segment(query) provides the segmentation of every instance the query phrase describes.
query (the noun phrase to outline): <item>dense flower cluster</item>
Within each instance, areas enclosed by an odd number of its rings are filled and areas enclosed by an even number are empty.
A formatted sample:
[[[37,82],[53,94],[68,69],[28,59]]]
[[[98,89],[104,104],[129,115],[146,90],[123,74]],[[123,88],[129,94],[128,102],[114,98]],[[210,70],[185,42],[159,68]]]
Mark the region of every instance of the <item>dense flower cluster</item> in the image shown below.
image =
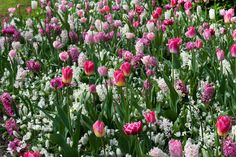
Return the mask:
[[[235,10],[231,8],[220,8],[216,5],[212,8],[206,8],[202,9],[201,4],[206,5],[207,0],[171,0],[167,1],[145,0],[85,0],[81,1],[57,0],[31,0],[31,7],[26,8],[26,13],[21,17],[22,9],[20,5],[15,8],[8,8],[9,15],[5,16],[0,27],[0,146],[0,156],[49,157],[66,156],[70,157],[85,156],[104,156],[129,157],[134,156],[141,157],[145,156],[160,157],[182,157],[217,156],[236,157],[236,125],[235,120],[236,106],[236,79],[236,24]]]

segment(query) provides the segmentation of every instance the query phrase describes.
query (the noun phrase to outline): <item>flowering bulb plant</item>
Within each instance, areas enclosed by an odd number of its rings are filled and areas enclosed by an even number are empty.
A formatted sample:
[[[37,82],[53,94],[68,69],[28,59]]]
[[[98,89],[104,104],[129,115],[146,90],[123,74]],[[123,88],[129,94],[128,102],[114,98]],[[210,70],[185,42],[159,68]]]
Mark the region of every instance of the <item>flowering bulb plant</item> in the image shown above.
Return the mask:
[[[41,156],[50,157],[64,156],[69,157],[90,156],[143,157],[147,156],[160,157],[187,157],[236,156],[236,125],[235,121],[236,113],[236,17],[233,8],[218,9],[217,4],[211,8],[203,9],[200,4],[205,4],[207,0],[166,0],[161,2],[156,0],[133,0],[129,1],[115,0],[86,0],[82,1],[56,0],[32,0],[24,16],[15,13],[22,12],[20,5],[16,8],[8,8],[9,14],[3,18],[0,29],[0,156],[14,156],[37,157]]]

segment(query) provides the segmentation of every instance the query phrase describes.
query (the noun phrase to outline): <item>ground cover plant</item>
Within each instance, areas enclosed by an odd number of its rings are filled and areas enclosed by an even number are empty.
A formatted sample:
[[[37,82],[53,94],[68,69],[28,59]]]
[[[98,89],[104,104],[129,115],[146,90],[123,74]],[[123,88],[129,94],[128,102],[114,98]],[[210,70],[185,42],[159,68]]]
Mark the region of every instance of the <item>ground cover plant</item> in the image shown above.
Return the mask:
[[[236,21],[235,10],[231,7],[222,8],[216,3],[205,8],[207,1],[195,0],[173,0],[160,2],[153,0],[148,1],[142,0],[123,1],[93,0],[78,1],[55,0],[33,0],[27,9],[25,15],[17,14],[19,8],[12,8],[8,9],[9,14],[2,19],[0,38],[0,156],[49,157],[60,156],[71,157],[84,156],[149,157],[218,157],[222,156],[231,157],[236,157],[236,66]]]

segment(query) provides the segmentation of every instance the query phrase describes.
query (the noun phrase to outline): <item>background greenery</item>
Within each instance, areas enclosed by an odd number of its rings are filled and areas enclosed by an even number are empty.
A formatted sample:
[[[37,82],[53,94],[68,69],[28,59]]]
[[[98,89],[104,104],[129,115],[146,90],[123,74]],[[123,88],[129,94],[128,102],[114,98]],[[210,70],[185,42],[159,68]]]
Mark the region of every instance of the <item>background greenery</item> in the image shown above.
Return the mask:
[[[6,14],[9,7],[15,7],[18,5],[16,4],[21,4],[23,7],[24,8],[28,6],[30,6],[31,0],[0,0],[0,15],[2,15]]]

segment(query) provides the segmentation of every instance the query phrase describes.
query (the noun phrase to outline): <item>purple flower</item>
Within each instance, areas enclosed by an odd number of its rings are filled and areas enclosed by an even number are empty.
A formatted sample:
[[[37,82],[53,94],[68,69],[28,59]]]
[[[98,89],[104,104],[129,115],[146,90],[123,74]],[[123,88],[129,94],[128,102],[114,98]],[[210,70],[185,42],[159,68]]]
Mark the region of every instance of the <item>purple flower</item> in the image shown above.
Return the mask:
[[[26,65],[28,69],[29,70],[33,72],[39,72],[41,68],[41,64],[39,62],[32,60],[30,60],[26,62]]]
[[[204,86],[203,91],[201,97],[201,101],[205,104],[211,103],[209,102],[212,100],[214,93],[214,89],[215,91],[213,84],[210,84],[208,83]]]
[[[54,89],[55,90],[57,90],[63,88],[63,83],[61,78],[59,77],[57,77],[53,79],[50,81],[50,87]]]
[[[77,48],[70,48],[69,53],[70,56],[73,62],[77,62],[79,57],[79,52]]]
[[[171,157],[182,157],[183,150],[181,141],[177,140],[171,139],[168,144],[169,144],[169,150]]]
[[[189,92],[185,84],[182,80],[176,80],[175,85],[175,89],[180,96],[184,97],[188,95],[189,93]]]
[[[78,37],[77,33],[73,31],[71,31],[70,33],[69,31],[69,36],[70,40],[74,43],[77,43],[79,38]]]
[[[13,131],[18,131],[18,129],[15,119],[11,118],[7,120],[6,120],[5,124],[5,128],[6,128],[10,136],[14,135],[13,134]]]
[[[13,111],[11,103],[12,103],[12,98],[9,93],[6,92],[4,93],[0,96],[0,100],[2,103],[6,111],[6,112],[9,116],[13,116],[14,115],[14,111]]]
[[[223,145],[223,152],[225,157],[236,157],[236,143],[230,138],[228,138],[224,140]]]

